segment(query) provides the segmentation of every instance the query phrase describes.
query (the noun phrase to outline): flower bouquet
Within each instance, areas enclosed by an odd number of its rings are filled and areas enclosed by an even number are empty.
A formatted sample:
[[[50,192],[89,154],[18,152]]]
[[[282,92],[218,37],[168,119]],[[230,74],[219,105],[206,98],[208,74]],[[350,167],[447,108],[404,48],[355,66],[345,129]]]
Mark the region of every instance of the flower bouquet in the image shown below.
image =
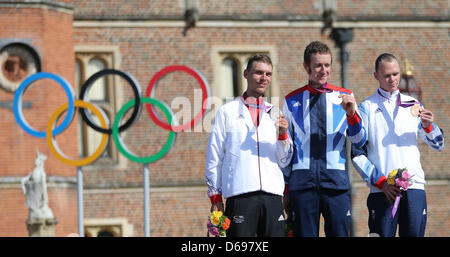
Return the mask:
[[[209,218],[207,224],[207,230],[208,228],[207,236],[209,237],[210,234],[216,237],[226,237],[226,230],[228,230],[231,221],[220,211],[213,211],[209,216]]]
[[[398,169],[395,169],[390,172],[387,179],[387,183],[396,186],[400,188],[401,190],[406,191],[411,184],[413,184],[409,181],[411,181],[412,176],[410,176],[406,168],[402,168]],[[393,205],[392,212],[392,218],[394,218],[396,213],[401,196],[402,195],[398,194]]]

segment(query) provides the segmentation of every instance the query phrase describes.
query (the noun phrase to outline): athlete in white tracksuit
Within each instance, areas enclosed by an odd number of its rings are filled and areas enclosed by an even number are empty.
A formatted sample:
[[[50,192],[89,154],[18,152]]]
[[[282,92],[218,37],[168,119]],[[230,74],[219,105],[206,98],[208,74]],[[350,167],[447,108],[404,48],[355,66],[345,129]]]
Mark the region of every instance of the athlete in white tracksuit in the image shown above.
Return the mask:
[[[263,93],[270,84],[272,72],[272,64],[269,57],[264,55],[256,55],[251,58],[247,68],[244,73],[248,83],[248,87],[244,95],[221,107],[215,117],[207,149],[205,176],[208,187],[208,194],[212,205],[211,210],[218,210],[223,211],[222,197],[227,198],[225,213],[231,221],[227,236],[236,237],[263,236],[267,237],[278,236],[284,236],[284,218],[282,198],[285,185],[281,168],[289,164],[292,154],[292,144],[287,134],[288,124],[286,120],[275,113],[273,106],[263,100]]]
[[[379,82],[380,86],[375,93],[360,104],[359,109],[366,132],[366,140],[362,147],[352,146],[352,160],[355,167],[371,190],[367,202],[369,213],[369,227],[370,233],[375,233],[381,236],[395,236],[398,223],[400,236],[424,236],[427,213],[426,197],[424,188],[425,182],[425,176],[420,161],[420,155],[417,138],[419,137],[434,150],[441,151],[444,146],[444,138],[442,130],[433,122],[433,115],[431,111],[424,109],[420,112],[419,117],[413,115],[411,110],[415,104],[422,105],[414,98],[399,92],[398,86],[400,79],[400,69],[397,59],[392,54],[382,54],[377,59],[375,77]],[[386,183],[389,172],[400,168],[407,168],[408,172],[412,177],[410,187],[405,191],[400,192],[399,188]],[[402,196],[394,217],[392,215],[393,202],[399,192]]]

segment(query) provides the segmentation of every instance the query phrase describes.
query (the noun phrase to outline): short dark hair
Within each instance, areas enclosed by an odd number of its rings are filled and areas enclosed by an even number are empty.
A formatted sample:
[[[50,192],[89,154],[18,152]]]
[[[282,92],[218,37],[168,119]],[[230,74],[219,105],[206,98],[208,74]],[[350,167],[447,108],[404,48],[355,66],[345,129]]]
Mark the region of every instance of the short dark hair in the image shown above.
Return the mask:
[[[246,69],[248,72],[251,69],[254,62],[262,62],[268,64],[269,64],[273,67],[272,61],[271,60],[269,56],[265,54],[256,54],[252,56],[251,56],[248,61]]]
[[[379,64],[380,66],[381,61],[385,61],[392,62],[394,59],[398,64],[398,59],[392,54],[388,53],[384,53],[380,55],[379,55],[376,60],[375,63],[375,72],[379,71],[378,70]]]
[[[305,48],[304,55],[304,62],[309,66],[311,61],[311,57],[312,55],[317,53],[322,54],[330,54],[330,56],[332,56],[330,48],[325,44],[321,42],[317,41],[313,41]]]

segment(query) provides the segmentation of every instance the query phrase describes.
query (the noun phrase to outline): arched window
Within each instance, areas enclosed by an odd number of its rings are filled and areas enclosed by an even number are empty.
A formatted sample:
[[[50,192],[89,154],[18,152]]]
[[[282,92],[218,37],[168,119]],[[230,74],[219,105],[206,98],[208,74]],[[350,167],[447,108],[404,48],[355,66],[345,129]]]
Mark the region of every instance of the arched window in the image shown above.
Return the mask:
[[[80,61],[81,60],[76,59],[75,66],[75,83],[77,86],[80,85],[82,78],[82,73],[81,75],[82,69],[82,65]]]
[[[87,95],[87,101],[97,104],[107,115],[110,121],[112,116],[108,115],[109,114],[107,106],[108,104],[108,99],[106,91],[107,85],[107,81],[105,77],[101,77],[94,82],[89,91]],[[101,141],[102,135],[98,132],[87,126],[85,126],[84,133],[83,135],[85,139],[86,143],[83,151],[83,156],[88,156],[92,154],[97,148]],[[106,67],[105,63],[103,60],[94,57],[89,61],[87,65],[86,72],[87,78],[99,71],[104,70]],[[104,152],[103,151],[102,157],[110,157],[111,152],[108,146]],[[100,124],[98,117],[94,115],[90,115],[96,124]]]
[[[219,47],[213,47],[214,55],[213,54],[214,72],[214,77],[212,85],[212,93],[214,97],[218,97],[222,99],[224,103],[242,95],[247,89],[247,81],[244,77],[244,71],[251,56],[262,53],[270,56],[274,65],[274,70],[270,87],[266,90],[264,95],[267,101],[278,106],[280,105],[279,100],[279,90],[276,75],[275,67],[277,60],[275,52],[272,48],[268,47],[249,46],[243,47],[225,47],[221,46]]]
[[[79,52],[76,55],[76,59],[75,68],[76,72],[75,81],[79,91],[84,82],[92,75],[99,71],[113,67],[112,62],[113,58],[111,53],[101,53]],[[111,76],[103,76],[96,80],[90,87],[89,91],[87,92],[85,100],[94,104],[95,104],[103,110],[111,123],[113,114],[115,109],[115,88],[113,84],[115,83]],[[93,129],[84,122],[81,122],[79,135],[81,140],[81,146],[79,150],[80,155],[84,157],[91,155],[97,148],[101,141],[102,134]],[[107,147],[99,159],[91,165],[115,165],[118,161],[118,154],[112,143],[110,141]],[[93,121],[98,124],[100,124],[98,117],[89,112]]]
[[[240,69],[238,68],[239,66],[237,61],[231,58],[225,58],[222,63],[221,68],[221,95],[225,98],[230,97],[234,97],[239,96],[240,91],[239,82],[238,78]]]
[[[128,222],[127,218],[120,217],[116,218],[88,219],[90,218],[84,220],[85,236],[88,237],[127,237],[134,236],[134,229],[133,224]]]
[[[103,230],[99,232],[98,231],[97,237],[115,237],[115,235],[111,232],[107,230]]]
[[[100,77],[102,78],[97,79],[90,88],[90,91],[88,95],[88,100],[91,101],[103,101],[101,102],[107,101],[106,92],[106,82],[105,77]],[[87,78],[88,78],[92,75],[97,72],[105,69],[106,67],[104,61],[98,58],[93,58],[88,62],[87,69]]]
[[[399,90],[403,93],[411,96],[415,98],[420,102],[422,101],[422,92],[421,88],[416,82],[413,75],[413,67],[409,62],[407,58],[405,61],[405,73],[402,74],[399,86]]]

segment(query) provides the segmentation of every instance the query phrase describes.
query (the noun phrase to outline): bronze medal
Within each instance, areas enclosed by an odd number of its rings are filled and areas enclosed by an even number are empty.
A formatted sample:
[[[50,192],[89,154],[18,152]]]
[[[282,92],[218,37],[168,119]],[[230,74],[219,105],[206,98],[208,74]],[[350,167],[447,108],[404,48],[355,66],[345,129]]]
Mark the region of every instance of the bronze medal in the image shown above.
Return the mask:
[[[419,117],[419,114],[420,112],[423,108],[418,104],[414,104],[411,108],[410,110],[413,117],[417,117],[415,118]]]

